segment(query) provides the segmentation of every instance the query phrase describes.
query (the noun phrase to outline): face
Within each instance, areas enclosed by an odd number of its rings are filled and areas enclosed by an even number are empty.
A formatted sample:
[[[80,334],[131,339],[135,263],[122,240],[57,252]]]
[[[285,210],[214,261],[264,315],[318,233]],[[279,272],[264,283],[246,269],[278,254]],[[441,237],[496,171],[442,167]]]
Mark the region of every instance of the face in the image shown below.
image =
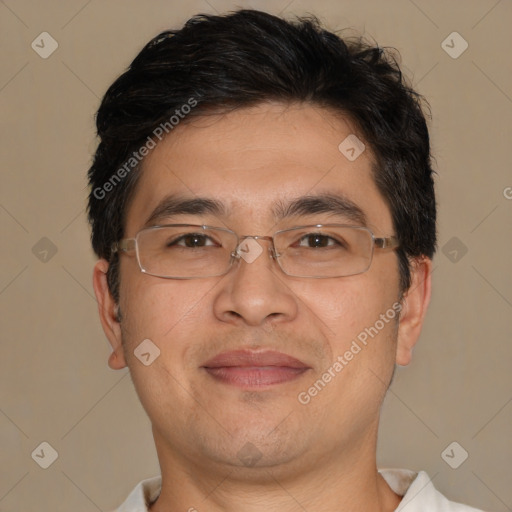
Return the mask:
[[[138,395],[151,421],[160,459],[171,456],[215,469],[228,466],[246,466],[302,468],[346,456],[371,442],[377,430],[379,409],[397,360],[397,341],[402,335],[404,346],[413,342],[414,334],[400,333],[398,318],[399,277],[396,253],[392,250],[376,250],[369,271],[348,277],[317,279],[286,276],[266,250],[269,242],[261,239],[262,252],[252,263],[240,258],[225,276],[185,280],[165,279],[141,273],[134,254],[121,254],[120,325],[108,318],[112,303],[102,298],[104,326],[114,349],[109,363],[115,368],[129,366]],[[268,104],[219,116],[203,117],[178,127],[148,155],[126,218],[125,237],[130,238],[147,225],[185,223],[226,227],[241,235],[272,235],[277,231],[295,226],[332,223],[355,224],[353,210],[302,210],[291,216],[275,216],[276,206],[289,204],[305,196],[337,196],[362,212],[366,224],[377,237],[394,235],[390,211],[371,178],[372,156],[368,148],[352,162],[337,147],[355,128],[325,109],[304,105]],[[221,353],[239,351],[246,356],[276,351],[300,361],[300,369],[292,369],[281,361],[279,371],[264,359],[242,367],[219,368],[213,370],[207,363]],[[172,194],[174,199],[211,199],[221,204],[223,211],[152,215]],[[147,338],[160,350],[160,355],[146,367],[133,353]]]

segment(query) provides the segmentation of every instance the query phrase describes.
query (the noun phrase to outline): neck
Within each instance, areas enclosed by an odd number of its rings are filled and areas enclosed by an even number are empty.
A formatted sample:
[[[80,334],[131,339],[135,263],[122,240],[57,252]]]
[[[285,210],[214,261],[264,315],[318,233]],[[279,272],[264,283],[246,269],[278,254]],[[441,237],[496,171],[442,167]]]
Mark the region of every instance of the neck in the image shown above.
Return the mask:
[[[377,471],[375,458],[376,448],[376,433],[371,443],[368,438],[362,446],[355,446],[313,459],[297,461],[286,465],[253,467],[212,464],[198,464],[197,460],[188,460],[175,453],[164,456],[165,446],[162,439],[155,437],[162,473],[162,489],[159,498],[150,508],[151,512],[166,512],[182,510],[193,512],[207,510],[211,512],[261,512],[271,510],[283,512],[293,512],[301,510],[314,510],[320,512],[330,512],[348,510],[354,512],[365,511],[394,512],[402,499],[393,492]]]

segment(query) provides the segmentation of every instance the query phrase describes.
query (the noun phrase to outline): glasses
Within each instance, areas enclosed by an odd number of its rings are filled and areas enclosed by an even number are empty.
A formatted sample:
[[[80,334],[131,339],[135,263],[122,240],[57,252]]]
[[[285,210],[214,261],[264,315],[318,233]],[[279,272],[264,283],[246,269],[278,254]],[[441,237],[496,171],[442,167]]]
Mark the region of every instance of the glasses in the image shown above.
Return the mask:
[[[173,224],[146,228],[138,232],[134,238],[123,239],[112,245],[112,252],[135,252],[141,272],[157,277],[173,279],[188,279],[221,276],[228,273],[234,262],[242,258],[250,264],[264,251],[258,241],[263,240],[272,242],[268,249],[271,259],[275,260],[285,274],[296,277],[317,278],[342,277],[365,273],[370,267],[375,249],[397,248],[399,244],[396,237],[376,238],[369,228],[339,224],[321,224],[295,227],[278,231],[272,236],[238,236],[234,231],[224,228],[203,225]]]

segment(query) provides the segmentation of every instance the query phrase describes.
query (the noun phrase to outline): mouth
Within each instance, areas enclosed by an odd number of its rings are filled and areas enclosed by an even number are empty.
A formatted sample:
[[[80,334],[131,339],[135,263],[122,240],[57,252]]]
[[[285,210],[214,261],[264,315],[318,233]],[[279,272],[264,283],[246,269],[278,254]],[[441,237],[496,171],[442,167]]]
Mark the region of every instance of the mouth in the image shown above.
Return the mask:
[[[204,364],[202,368],[216,381],[246,389],[252,389],[270,386],[292,381],[298,378],[310,369],[308,365],[289,355],[274,351],[256,352],[245,350],[238,350],[219,354]]]

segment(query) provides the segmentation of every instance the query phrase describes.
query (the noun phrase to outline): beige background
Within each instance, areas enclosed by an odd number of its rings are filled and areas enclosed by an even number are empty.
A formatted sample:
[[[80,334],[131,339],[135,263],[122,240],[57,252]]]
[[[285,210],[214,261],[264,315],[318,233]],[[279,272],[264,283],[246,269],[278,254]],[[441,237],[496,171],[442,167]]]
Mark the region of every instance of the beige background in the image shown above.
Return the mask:
[[[374,38],[382,46],[394,46],[401,52],[404,69],[420,92],[428,97],[433,111],[432,140],[436,157],[440,250],[435,260],[433,303],[412,365],[398,371],[383,408],[379,454],[379,465],[426,470],[440,490],[452,498],[490,511],[512,510],[511,387],[512,247],[512,188],[510,127],[512,118],[512,78],[510,62],[512,11],[511,0],[433,1],[410,0],[376,1],[295,0],[236,2],[225,0],[150,1],[93,0],[51,1],[0,1],[2,73],[0,83],[2,168],[0,300],[3,321],[0,366],[0,433],[1,437],[0,512],[60,511],[91,512],[115,508],[139,480],[159,473],[149,421],[139,403],[126,369],[115,373],[106,366],[110,349],[98,321],[90,274],[94,263],[84,211],[87,191],[85,177],[95,145],[93,115],[106,88],[129,63],[145,42],[162,30],[179,26],[195,12],[220,13],[238,6],[252,7],[286,15],[314,12],[332,29],[351,27]],[[447,466],[440,453],[455,440],[470,454],[458,470]],[[44,440],[58,452],[58,459],[47,469],[42,469],[30,455]],[[30,46],[42,31],[49,32],[60,46],[44,60]],[[455,60],[440,45],[452,31],[458,31],[470,46]]]

